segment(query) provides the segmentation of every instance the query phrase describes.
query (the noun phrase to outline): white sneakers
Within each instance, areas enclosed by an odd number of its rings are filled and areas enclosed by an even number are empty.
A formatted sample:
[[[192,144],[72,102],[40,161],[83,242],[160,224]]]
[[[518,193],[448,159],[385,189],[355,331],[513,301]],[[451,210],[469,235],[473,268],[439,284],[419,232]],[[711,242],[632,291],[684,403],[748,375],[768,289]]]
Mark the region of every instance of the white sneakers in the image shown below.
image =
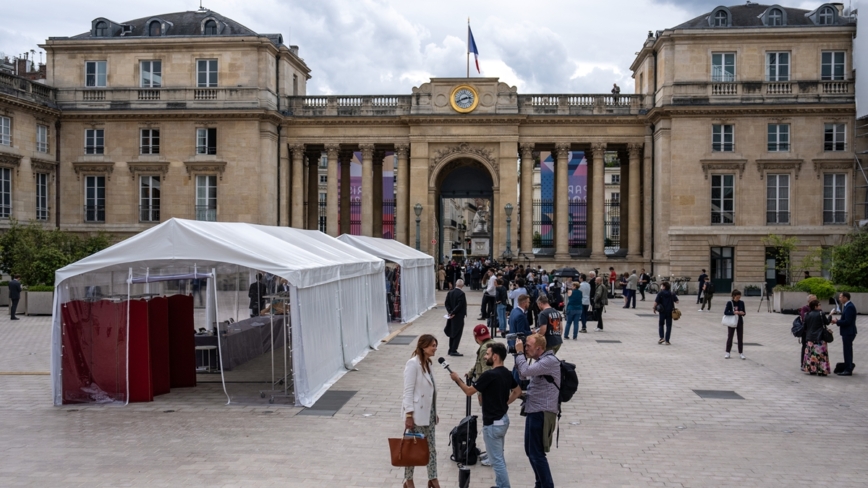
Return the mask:
[[[743,360],[747,359],[746,358],[744,354],[740,354],[740,358]]]
[[[703,309],[699,309],[698,312],[703,312],[704,310]]]
[[[729,359],[730,357],[730,353],[726,353],[724,357],[725,359]]]
[[[597,328],[594,330],[598,332],[604,330],[601,328]]]

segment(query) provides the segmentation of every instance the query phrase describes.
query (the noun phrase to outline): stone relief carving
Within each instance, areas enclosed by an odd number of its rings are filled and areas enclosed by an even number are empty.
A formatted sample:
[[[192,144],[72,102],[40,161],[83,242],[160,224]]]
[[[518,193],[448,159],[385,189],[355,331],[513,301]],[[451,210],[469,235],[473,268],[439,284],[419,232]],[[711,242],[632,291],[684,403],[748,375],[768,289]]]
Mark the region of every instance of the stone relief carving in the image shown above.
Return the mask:
[[[104,173],[109,181],[114,168],[114,162],[73,162],[73,168],[76,174],[77,180],[80,180],[81,173]]]
[[[492,151],[486,148],[472,146],[465,141],[455,146],[439,150],[435,152],[434,156],[431,160],[430,169],[432,172],[441,162],[450,157],[456,155],[462,155],[480,158],[490,165],[490,166],[497,175],[499,172],[499,168],[497,160]]]

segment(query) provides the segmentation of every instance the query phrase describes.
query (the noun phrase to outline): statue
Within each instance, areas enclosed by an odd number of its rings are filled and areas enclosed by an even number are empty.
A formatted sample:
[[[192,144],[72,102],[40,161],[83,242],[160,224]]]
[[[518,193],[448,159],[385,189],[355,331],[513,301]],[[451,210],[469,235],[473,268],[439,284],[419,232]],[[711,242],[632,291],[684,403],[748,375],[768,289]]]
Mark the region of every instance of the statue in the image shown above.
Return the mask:
[[[473,219],[472,224],[472,234],[488,234],[487,210],[480,207],[477,211]]]

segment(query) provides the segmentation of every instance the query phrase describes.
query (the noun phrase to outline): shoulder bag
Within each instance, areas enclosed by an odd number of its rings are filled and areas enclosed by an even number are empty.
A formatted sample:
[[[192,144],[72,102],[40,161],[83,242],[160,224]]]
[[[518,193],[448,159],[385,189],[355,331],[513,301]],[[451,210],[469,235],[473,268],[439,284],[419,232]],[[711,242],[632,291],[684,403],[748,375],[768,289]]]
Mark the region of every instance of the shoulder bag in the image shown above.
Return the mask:
[[[721,324],[728,327],[733,328],[737,327],[738,323],[738,315],[724,315],[722,319]],[[735,311],[734,305],[731,300],[729,303],[733,308],[733,314]]]
[[[826,327],[824,327],[824,329],[822,333],[821,338],[824,343],[832,343],[834,340],[834,335],[832,330]]]
[[[409,431],[405,431],[404,435],[400,438],[388,438],[391,455],[391,465],[398,467],[425,466],[429,463],[429,449],[427,439],[421,438]]]
[[[673,308],[672,313],[672,319],[676,321],[680,319],[682,315],[682,312],[677,308]]]

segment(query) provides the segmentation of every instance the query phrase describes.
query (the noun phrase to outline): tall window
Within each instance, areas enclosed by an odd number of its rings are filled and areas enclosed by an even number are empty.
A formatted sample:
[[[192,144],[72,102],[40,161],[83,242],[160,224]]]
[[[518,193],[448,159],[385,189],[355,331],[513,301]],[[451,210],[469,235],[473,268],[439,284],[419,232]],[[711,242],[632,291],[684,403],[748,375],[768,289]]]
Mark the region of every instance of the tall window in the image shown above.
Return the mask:
[[[11,125],[12,123],[11,118],[7,117],[0,117],[0,145],[11,146]]]
[[[619,184],[620,182],[620,175],[618,174],[612,174],[611,177],[611,183],[614,184]]]
[[[734,82],[736,74],[736,67],[735,65],[736,53],[712,53],[712,82]]]
[[[767,25],[772,26],[783,26],[783,14],[780,9],[774,8],[769,13],[767,17]]]
[[[725,124],[727,125],[713,124],[712,145],[712,151],[719,152],[729,152],[734,151],[734,125]]]
[[[106,61],[86,61],[86,87],[106,87]]]
[[[12,209],[12,170],[9,168],[0,168],[0,218],[6,219],[10,218]]]
[[[104,154],[104,129],[85,129],[85,154]]]
[[[207,20],[204,26],[204,34],[207,35],[217,35],[217,25],[215,21],[213,20]]]
[[[157,60],[158,61],[141,61],[141,87],[146,88],[157,88],[161,87],[161,61]]]
[[[216,138],[217,128],[199,128],[197,131],[197,154],[203,154],[212,155],[216,154]]]
[[[141,222],[160,222],[160,178],[157,176],[140,176],[140,196],[139,200],[140,210],[140,216],[139,218]]]
[[[767,56],[766,77],[767,81],[789,81],[790,73],[790,53],[786,52],[768,52]]]
[[[48,179],[49,175],[45,173],[36,173],[36,220],[45,221],[49,219],[48,210]]]
[[[161,36],[162,32],[162,27],[160,22],[158,21],[152,21],[149,25],[149,36],[154,37]]]
[[[822,8],[819,14],[819,25],[833,25],[835,18],[835,14],[834,10],[830,7],[827,6]]]
[[[824,125],[824,151],[846,151],[846,140],[845,136],[846,132],[846,124],[836,124],[828,123]]]
[[[105,222],[105,176],[85,176],[85,206],[84,210],[86,222]]]
[[[734,175],[712,175],[711,200],[711,224],[732,224],[734,221]]]
[[[789,151],[790,145],[790,128],[789,124],[768,124],[768,152],[785,152]]]
[[[611,203],[619,203],[620,201],[620,193],[618,192],[613,192],[610,199]]]
[[[789,175],[767,175],[767,224],[790,224],[789,211]]]
[[[197,175],[196,180],[196,220],[205,221],[216,221],[217,197],[216,175]]]
[[[715,13],[714,18],[714,27],[726,27],[728,24],[728,16],[727,12],[723,10],[720,10]]]
[[[846,174],[824,174],[824,181],[823,224],[846,224],[845,194],[846,184]]]
[[[844,80],[845,70],[845,52],[841,51],[830,51],[821,53],[821,79],[824,81],[839,81]]]
[[[160,131],[157,129],[141,129],[140,146],[140,154],[160,154]]]
[[[197,62],[197,86],[201,88],[218,87],[218,60],[214,59],[199,59]]]
[[[37,152],[44,153],[49,153],[48,132],[48,127],[44,125],[38,124],[37,127],[37,133],[36,146]]]
[[[318,229],[322,232],[327,232],[327,194],[323,192],[319,192],[318,209]]]
[[[108,37],[108,24],[104,21],[99,21],[96,25],[94,31],[95,37]]]

